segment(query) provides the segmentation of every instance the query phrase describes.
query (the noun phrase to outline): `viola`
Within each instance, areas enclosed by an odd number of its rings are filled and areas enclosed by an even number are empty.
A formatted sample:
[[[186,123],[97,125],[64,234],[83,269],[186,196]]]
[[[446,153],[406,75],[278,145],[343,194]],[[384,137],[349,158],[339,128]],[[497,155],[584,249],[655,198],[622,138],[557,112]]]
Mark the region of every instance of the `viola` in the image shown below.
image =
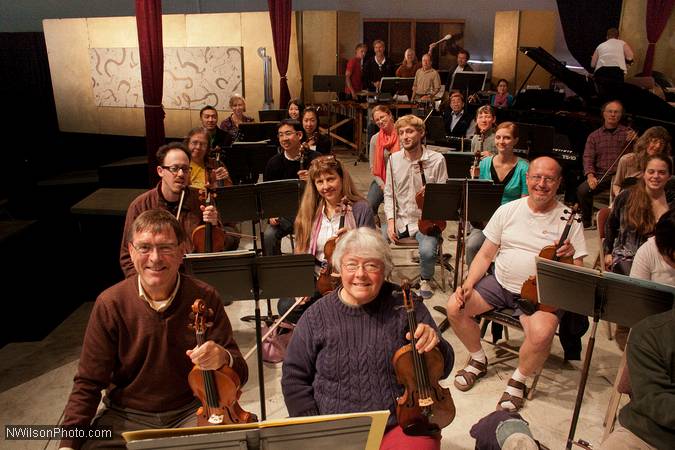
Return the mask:
[[[201,253],[206,253],[224,251],[228,233],[217,227],[214,228],[210,222],[206,222],[193,230],[191,238],[196,252]],[[218,167],[224,167],[220,161],[220,152],[217,152],[215,158],[207,158],[205,174],[205,185],[204,189],[200,190],[200,201],[206,206],[213,204],[213,199],[217,195],[213,186],[221,187],[231,186],[233,182],[228,178],[219,180],[215,180],[214,170]]]
[[[396,412],[399,425],[407,435],[418,436],[434,436],[439,434],[441,430],[452,422],[455,416],[455,406],[449,389],[441,387],[438,380],[443,376],[444,364],[444,358],[438,347],[421,355],[416,348],[416,340],[414,333],[417,327],[417,322],[409,282],[405,279],[401,285],[404,301],[404,307],[408,322],[408,326],[412,339],[410,344],[405,345],[396,351],[392,359],[398,383],[406,387],[403,395],[397,399]]]
[[[241,384],[240,379],[236,372],[229,367],[225,366],[217,370],[202,370],[195,366],[188,375],[188,382],[194,394],[200,401],[202,406],[197,409],[198,426],[224,425],[257,422],[257,416],[242,409],[238,402],[241,392]],[[195,331],[197,344],[204,345],[206,329],[213,324],[208,320],[213,316],[213,312],[202,299],[196,299],[192,306],[191,320],[189,327]]]
[[[424,235],[435,235],[440,233],[445,229],[447,225],[446,221],[440,220],[436,220],[418,219],[418,228]],[[417,192],[415,199],[417,205],[420,210],[423,210],[424,202],[424,188],[426,185],[426,178],[424,172],[423,162],[419,159],[418,163],[422,180],[423,189]]]
[[[326,266],[322,267],[316,285],[317,290],[322,296],[333,290],[337,287],[337,278],[333,276],[332,257],[336,247],[338,237],[333,235],[324,245],[324,258],[326,262]],[[343,197],[341,204],[341,215],[338,230],[344,228],[345,220],[345,216],[351,208],[351,204],[347,198],[348,197]]]
[[[581,222],[579,207],[576,203],[571,210],[564,209],[564,214],[568,214],[567,218],[563,216],[560,219],[567,222],[557,245],[550,245],[543,247],[539,254],[539,257],[568,264],[573,264],[573,257],[568,256],[560,257],[556,254],[557,250],[564,244],[568,237],[572,224],[576,221]],[[534,304],[536,310],[540,310],[553,313],[558,309],[539,302],[536,281],[536,276],[530,276],[523,284],[521,288],[520,297]]]

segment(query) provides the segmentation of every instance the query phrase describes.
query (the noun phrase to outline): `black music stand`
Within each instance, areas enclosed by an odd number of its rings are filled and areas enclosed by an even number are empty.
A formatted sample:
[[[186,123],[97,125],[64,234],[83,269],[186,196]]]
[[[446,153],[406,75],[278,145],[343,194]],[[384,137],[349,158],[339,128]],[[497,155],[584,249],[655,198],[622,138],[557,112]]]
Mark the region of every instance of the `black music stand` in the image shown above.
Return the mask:
[[[288,117],[288,111],[284,109],[271,109],[269,110],[259,110],[258,114],[260,122],[279,122],[284,119]]]
[[[389,411],[375,411],[364,413],[279,419],[260,423],[184,428],[142,430],[122,433],[129,450],[172,449],[181,448],[194,449],[211,448],[241,450],[252,449],[283,450],[301,448],[324,449],[335,447],[335,443],[339,442],[340,449],[353,450],[374,450],[379,448],[384,432]]]
[[[266,165],[270,158],[278,153],[276,145],[268,143],[250,142],[235,142],[225,153],[224,163],[228,170],[232,180],[235,185],[243,183],[248,184],[257,182],[260,173],[263,173]]]
[[[467,177],[474,160],[474,155],[470,152],[448,152],[443,154],[446,163],[446,167],[449,179],[458,179]]]
[[[378,101],[389,101],[393,100],[393,96],[402,91],[412,91],[415,77],[410,78],[394,77],[382,77],[380,81],[380,85],[378,97]],[[408,100],[412,102],[412,99]]]
[[[445,124],[443,117],[435,115],[431,115],[426,119],[425,130],[425,137],[432,141],[434,144],[439,145],[439,143],[445,143],[447,139]]]
[[[262,344],[261,317],[259,303],[262,292],[269,297],[298,297],[311,295],[315,292],[314,271],[314,256],[308,254],[258,257],[254,251],[248,252],[224,252],[195,255],[187,255],[184,260],[187,273],[194,275],[198,278],[212,282],[219,290],[224,292],[225,298],[233,300],[255,300],[255,317],[261,420],[266,420],[266,414],[262,352]]]
[[[457,90],[465,95],[465,99],[467,99],[474,93],[483,90],[488,72],[482,71],[476,71],[472,72],[464,71],[460,72],[455,72],[452,77],[450,89],[450,92]]]
[[[554,146],[555,132],[555,128],[551,126],[522,123],[518,123],[519,136],[517,148],[525,151],[530,160],[541,155],[550,155]]]
[[[593,316],[593,326],[586,351],[571,424],[565,449],[570,450],[575,443],[574,438],[590,366],[598,323],[601,319],[630,327],[646,317],[672,309],[675,296],[675,289],[665,285],[611,273],[605,273],[595,270],[557,262],[536,257],[538,298],[545,304],[586,316]]]
[[[263,143],[261,142],[275,143],[277,139],[277,130],[278,124],[275,122],[245,122],[238,125],[238,137],[237,142],[254,142]]]
[[[465,212],[464,207],[464,199],[468,191],[469,207],[466,213],[469,222],[481,222],[488,221],[500,205],[504,189],[504,185],[494,183],[490,180],[452,178],[447,180],[446,184],[436,184],[428,183],[425,189],[425,198],[424,207],[421,218],[433,220],[458,220],[457,240],[453,284],[453,290],[457,288],[460,264],[463,264],[462,257],[464,245],[463,236],[466,225],[464,221]],[[433,309],[447,316],[439,326],[439,330],[442,334],[449,326],[446,308],[436,305]]]

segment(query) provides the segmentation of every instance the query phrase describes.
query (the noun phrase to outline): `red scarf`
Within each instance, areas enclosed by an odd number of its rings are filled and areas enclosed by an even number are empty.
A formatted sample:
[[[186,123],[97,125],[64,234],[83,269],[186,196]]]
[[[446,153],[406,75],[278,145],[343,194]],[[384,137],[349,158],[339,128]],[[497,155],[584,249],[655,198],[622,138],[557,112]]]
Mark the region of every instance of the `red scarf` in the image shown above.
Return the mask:
[[[394,127],[390,133],[386,133],[384,129],[381,129],[376,140],[376,148],[373,165],[372,174],[380,178],[384,181],[386,181],[386,169],[384,157],[384,152],[385,150],[389,151],[390,155],[400,150],[398,135]]]

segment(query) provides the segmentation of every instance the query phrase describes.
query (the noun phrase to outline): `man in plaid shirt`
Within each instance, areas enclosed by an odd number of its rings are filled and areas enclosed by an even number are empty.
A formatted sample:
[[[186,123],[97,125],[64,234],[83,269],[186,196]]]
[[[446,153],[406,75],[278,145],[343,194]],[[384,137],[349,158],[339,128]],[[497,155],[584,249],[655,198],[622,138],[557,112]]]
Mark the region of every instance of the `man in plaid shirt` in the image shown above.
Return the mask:
[[[593,195],[610,189],[612,176],[616,170],[616,161],[624,148],[636,135],[635,131],[619,123],[623,113],[623,105],[618,101],[611,101],[602,106],[603,126],[591,133],[587,138],[583,158],[584,173],[586,180],[577,187],[577,195],[582,211],[584,228],[590,228],[592,224]],[[607,172],[606,178],[602,179]]]

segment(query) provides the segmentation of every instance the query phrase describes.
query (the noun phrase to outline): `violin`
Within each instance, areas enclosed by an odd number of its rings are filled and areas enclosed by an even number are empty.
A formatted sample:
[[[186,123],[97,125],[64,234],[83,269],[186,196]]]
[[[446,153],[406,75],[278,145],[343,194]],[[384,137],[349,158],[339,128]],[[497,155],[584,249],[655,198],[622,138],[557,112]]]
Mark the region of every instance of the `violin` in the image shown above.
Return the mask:
[[[563,215],[560,219],[567,222],[557,245],[549,245],[544,247],[539,253],[539,257],[554,261],[558,261],[569,264],[573,264],[573,257],[569,256],[560,257],[556,253],[559,248],[563,246],[568,237],[572,225],[575,221],[580,222],[581,218],[578,204],[575,204],[571,210],[565,209],[563,213],[569,215],[566,219]],[[536,276],[530,276],[523,284],[521,288],[520,297],[534,304],[536,310],[553,313],[558,309],[539,302],[536,281]]]
[[[316,284],[317,291],[323,296],[337,287],[337,277],[333,276],[332,257],[336,247],[338,237],[333,235],[324,245],[324,249],[323,250],[326,263],[321,269],[319,277]],[[343,197],[341,204],[341,215],[338,230],[344,228],[345,224],[345,215],[351,209],[351,204],[347,198],[348,197]]]
[[[441,233],[445,229],[447,224],[446,221],[440,220],[436,220],[418,219],[418,228],[424,235],[433,235]],[[424,172],[423,162],[419,159],[418,163],[422,180],[423,189],[418,192],[415,198],[418,209],[423,210],[424,202],[424,186],[426,186],[426,178]]]
[[[392,359],[398,383],[406,387],[403,395],[397,399],[396,412],[398,422],[405,434],[413,436],[434,436],[439,434],[441,430],[452,422],[455,416],[455,406],[449,389],[441,387],[438,380],[443,376],[444,364],[444,357],[437,347],[428,352],[420,354],[416,348],[416,339],[414,335],[417,325],[413,301],[408,280],[403,280],[402,287],[404,302],[403,307],[407,315],[409,332],[412,338],[411,343],[405,345],[396,351]]]
[[[198,417],[198,426],[224,425],[257,422],[257,416],[242,409],[238,402],[241,392],[241,384],[239,376],[232,368],[225,366],[217,370],[202,370],[195,366],[188,375],[188,382],[194,394],[201,402],[202,406],[198,408],[196,413]],[[196,299],[192,306],[191,320],[189,327],[195,331],[198,346],[204,344],[206,331],[213,323],[208,321],[213,315],[213,310],[207,308],[205,302],[201,299]]]
[[[193,229],[191,238],[196,252],[201,253],[219,252],[224,251],[226,242],[227,233],[218,227],[214,227],[209,221]],[[205,185],[204,189],[200,190],[200,200],[205,206],[209,206],[213,203],[212,200],[216,195],[215,190],[211,187],[222,183],[221,187],[227,185],[232,185],[230,178],[216,181],[214,175],[215,164],[219,164],[219,152],[212,163],[207,163],[205,173]]]

